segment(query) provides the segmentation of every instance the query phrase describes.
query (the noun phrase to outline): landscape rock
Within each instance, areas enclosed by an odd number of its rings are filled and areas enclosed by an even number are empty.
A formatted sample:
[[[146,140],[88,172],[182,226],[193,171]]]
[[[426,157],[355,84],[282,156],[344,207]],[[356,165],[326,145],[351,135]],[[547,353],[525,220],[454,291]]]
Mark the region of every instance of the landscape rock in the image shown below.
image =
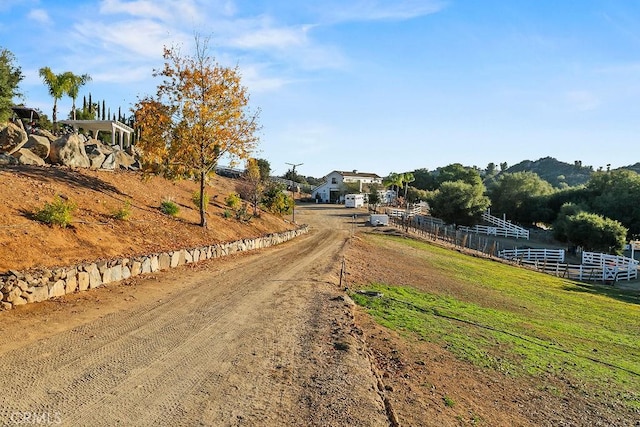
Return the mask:
[[[49,291],[48,287],[44,286],[39,286],[30,288],[30,292],[26,296],[26,298],[29,303],[36,302],[40,302],[45,300],[49,298]]]
[[[51,298],[65,295],[65,285],[66,285],[64,280],[57,280],[53,285],[49,287],[49,298]]]
[[[78,273],[78,277],[77,282],[78,280],[78,290],[80,291],[84,291],[88,289],[90,281],[89,277],[89,273],[85,271],[83,271]]]
[[[0,153],[0,166],[7,166],[18,165],[19,163],[18,159],[10,155],[4,153]]]
[[[37,156],[42,159],[48,159],[51,147],[51,142],[46,136],[42,136],[34,134],[29,135],[28,139],[23,148],[28,149]]]
[[[85,151],[90,160],[91,165],[89,166],[93,169],[97,169],[101,168],[107,156],[113,153],[113,149],[100,141],[96,139],[89,139],[85,144]]]
[[[46,163],[44,159],[39,156],[35,154],[30,150],[26,148],[21,148],[12,154],[18,161],[19,164],[26,165],[44,166]]]
[[[116,166],[116,160],[115,155],[116,154],[112,153],[108,155],[107,155],[100,167],[101,169],[110,170],[115,170]]]
[[[6,122],[0,131],[0,153],[12,154],[13,153],[24,146],[28,139],[28,135],[23,129],[11,122]]]
[[[89,168],[91,164],[84,148],[84,137],[77,134],[67,134],[52,143],[49,157],[52,163],[61,164],[67,166]]]
[[[34,133],[33,135],[35,135],[41,137],[45,137],[49,142],[49,147],[52,142],[53,142],[59,138],[49,131],[45,129],[39,128],[37,128]]]
[[[135,163],[136,159],[131,155],[120,149],[116,149],[114,152],[115,158],[115,164],[119,167],[124,169],[128,169]]]

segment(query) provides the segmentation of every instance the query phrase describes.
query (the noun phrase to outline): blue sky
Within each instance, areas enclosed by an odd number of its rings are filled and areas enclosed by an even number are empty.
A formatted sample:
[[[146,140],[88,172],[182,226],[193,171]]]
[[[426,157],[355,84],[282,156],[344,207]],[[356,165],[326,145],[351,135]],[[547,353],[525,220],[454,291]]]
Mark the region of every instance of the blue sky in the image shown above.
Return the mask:
[[[154,92],[158,82],[151,77],[153,69],[162,67],[162,46],[181,45],[184,53],[191,54],[195,33],[210,37],[211,54],[224,65],[238,65],[251,95],[251,106],[261,109],[261,143],[256,156],[268,159],[275,173],[284,174],[288,163],[304,163],[296,169],[302,174],[320,177],[334,170],[356,170],[384,175],[422,168],[433,169],[456,162],[483,168],[490,162],[511,164],[548,156],[570,163],[580,159],[584,165],[620,167],[640,162],[640,2],[629,0],[514,0],[298,0],[138,0],[2,0],[0,7],[0,46],[13,52],[26,77],[20,86],[27,105],[39,108],[51,117],[52,101],[38,75],[38,69],[47,65],[55,72],[89,73],[94,80],[81,89],[80,98],[90,92],[94,100],[105,99],[110,109],[128,111],[138,98]],[[68,114],[72,102],[65,98],[59,104],[60,117]]]

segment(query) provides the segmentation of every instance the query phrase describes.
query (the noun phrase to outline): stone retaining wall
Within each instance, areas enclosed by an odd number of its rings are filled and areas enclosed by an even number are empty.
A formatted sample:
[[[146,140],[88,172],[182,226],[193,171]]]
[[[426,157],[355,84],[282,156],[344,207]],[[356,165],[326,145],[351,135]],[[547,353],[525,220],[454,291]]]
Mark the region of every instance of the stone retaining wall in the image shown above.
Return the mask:
[[[10,270],[6,273],[0,275],[0,289],[2,297],[0,304],[0,309],[11,309],[15,306],[42,301],[78,291],[83,291],[142,274],[160,271],[199,261],[272,246],[285,242],[307,232],[309,228],[305,225],[293,230],[268,235],[252,239],[246,239],[230,242],[135,257],[104,260],[67,267],[21,271]]]

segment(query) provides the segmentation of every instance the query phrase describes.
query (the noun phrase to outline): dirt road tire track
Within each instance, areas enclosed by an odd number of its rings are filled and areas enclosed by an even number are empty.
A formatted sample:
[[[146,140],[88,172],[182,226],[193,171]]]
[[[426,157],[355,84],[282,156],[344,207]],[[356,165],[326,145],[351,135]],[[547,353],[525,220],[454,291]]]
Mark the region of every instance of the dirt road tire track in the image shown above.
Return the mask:
[[[353,317],[343,300],[333,298],[340,293],[336,286],[341,251],[349,233],[344,210],[321,206],[310,206],[299,210],[300,221],[309,222],[313,229],[308,235],[284,245],[255,253],[207,263],[205,267],[157,277],[163,287],[180,287],[180,292],[169,293],[160,299],[133,303],[125,310],[117,310],[55,333],[29,334],[23,343],[8,342],[0,348],[0,421],[10,426],[17,413],[59,413],[63,425],[77,426],[150,425],[389,425],[365,349],[352,334]],[[5,322],[12,319],[3,313]]]

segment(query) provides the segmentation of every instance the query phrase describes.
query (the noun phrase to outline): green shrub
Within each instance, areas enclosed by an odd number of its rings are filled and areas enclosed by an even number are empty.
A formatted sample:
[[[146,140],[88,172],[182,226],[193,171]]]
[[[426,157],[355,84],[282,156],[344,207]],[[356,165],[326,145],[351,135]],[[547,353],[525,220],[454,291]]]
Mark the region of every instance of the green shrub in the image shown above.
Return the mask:
[[[199,209],[200,205],[200,191],[198,190],[192,193],[192,197],[191,199],[194,205]],[[204,196],[204,202],[205,210],[209,203],[209,196],[205,191]]]
[[[247,222],[249,222],[252,218],[251,214],[249,214],[246,203],[243,203],[236,211],[236,219],[240,221]]]
[[[130,201],[126,201],[122,207],[113,211],[112,215],[114,219],[121,220],[126,220],[130,217],[132,212],[131,208],[131,204]]]
[[[231,211],[227,209],[223,212],[223,217],[229,219],[227,218],[231,218],[233,215]]]
[[[226,197],[225,201],[226,205],[230,208],[234,209],[240,206],[241,200],[240,196],[236,193],[231,193]]]
[[[456,406],[455,405],[455,401],[450,397],[445,395],[443,398],[443,399],[445,406],[450,407]]]
[[[169,215],[174,217],[178,215],[180,209],[178,205],[174,202],[172,200],[166,199],[167,200],[163,200],[161,204],[160,209],[164,214]]]
[[[51,203],[46,203],[43,208],[36,212],[35,217],[38,221],[51,225],[56,225],[65,228],[71,223],[72,217],[72,212],[76,209],[76,205],[71,200],[65,200],[58,196],[57,195]]]

